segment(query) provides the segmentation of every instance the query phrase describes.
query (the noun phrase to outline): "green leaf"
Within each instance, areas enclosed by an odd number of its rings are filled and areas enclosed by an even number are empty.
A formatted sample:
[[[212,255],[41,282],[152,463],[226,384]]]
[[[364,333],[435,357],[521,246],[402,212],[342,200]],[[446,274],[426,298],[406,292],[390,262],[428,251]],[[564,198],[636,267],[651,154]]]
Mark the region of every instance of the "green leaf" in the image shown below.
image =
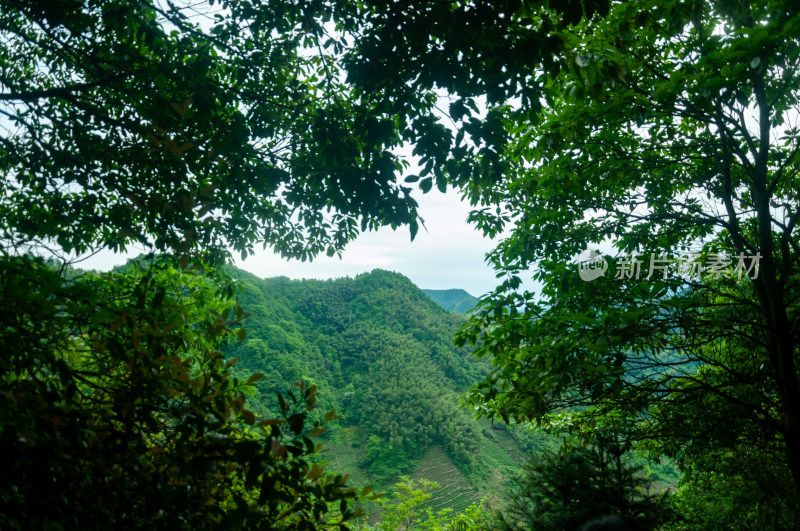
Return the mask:
[[[426,177],[419,182],[419,186],[423,193],[427,193],[431,190],[433,183],[433,181],[431,177]]]
[[[254,383],[260,380],[264,377],[264,373],[260,372],[258,372],[251,375],[245,383],[249,385]]]

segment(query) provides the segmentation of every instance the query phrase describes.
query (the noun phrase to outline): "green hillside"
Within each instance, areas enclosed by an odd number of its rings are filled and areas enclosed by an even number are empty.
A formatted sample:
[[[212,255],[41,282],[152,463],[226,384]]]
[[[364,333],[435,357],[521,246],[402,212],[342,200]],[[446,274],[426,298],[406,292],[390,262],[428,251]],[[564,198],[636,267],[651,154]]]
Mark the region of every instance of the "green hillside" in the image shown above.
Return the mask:
[[[423,289],[423,292],[443,308],[449,311],[459,313],[466,313],[473,309],[479,300],[478,298],[471,295],[463,289],[449,289],[445,290]]]
[[[228,346],[227,356],[239,359],[234,368],[242,379],[257,371],[264,373],[250,402],[254,412],[273,417],[278,409],[275,391],[284,391],[301,378],[319,386],[319,407],[313,413],[319,415],[334,407],[341,418],[330,424],[323,442],[330,450],[325,458],[334,469],[354,474],[353,479],[380,485],[390,483],[403,474],[418,476],[426,471],[458,470],[431,478],[442,483],[441,491],[432,502],[438,507],[448,504],[457,509],[487,493],[490,485],[486,480],[523,457],[518,444],[507,429],[499,433],[486,422],[478,422],[457,405],[461,394],[489,371],[488,363],[475,359],[470,350],[453,346],[451,338],[465,317],[445,310],[401,274],[377,270],[351,278],[322,281],[316,280],[262,279],[238,270],[233,272],[241,289],[240,302],[249,316],[244,324],[248,332],[246,341]]]

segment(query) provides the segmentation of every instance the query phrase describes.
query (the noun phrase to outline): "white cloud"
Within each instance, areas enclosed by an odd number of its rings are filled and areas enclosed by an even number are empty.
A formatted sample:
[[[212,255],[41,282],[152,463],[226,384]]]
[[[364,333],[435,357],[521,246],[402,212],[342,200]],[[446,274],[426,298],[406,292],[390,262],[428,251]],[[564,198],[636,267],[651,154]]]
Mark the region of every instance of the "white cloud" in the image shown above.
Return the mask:
[[[393,231],[387,227],[375,232],[364,233],[344,250],[342,258],[320,257],[311,262],[289,261],[281,259],[268,249],[260,251],[243,261],[236,259],[236,265],[260,277],[286,276],[290,278],[316,278],[320,279],[353,276],[377,268],[385,269],[403,274],[420,287],[436,289],[461,288],[477,296],[491,290],[497,283],[492,271],[484,262],[484,256],[494,245],[465,221],[470,207],[461,202],[456,192],[444,194],[434,191],[418,198],[420,216],[425,220],[425,229],[421,229],[412,243],[407,227]]]

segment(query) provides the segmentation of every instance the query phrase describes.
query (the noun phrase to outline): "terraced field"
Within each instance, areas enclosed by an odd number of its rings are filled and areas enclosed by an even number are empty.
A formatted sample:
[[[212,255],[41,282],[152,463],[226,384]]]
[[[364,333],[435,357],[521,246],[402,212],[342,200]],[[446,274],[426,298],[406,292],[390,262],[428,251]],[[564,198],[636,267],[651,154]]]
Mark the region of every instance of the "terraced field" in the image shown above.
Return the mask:
[[[499,508],[503,502],[502,496],[506,489],[508,478],[515,474],[527,453],[520,448],[508,429],[497,425],[493,426],[484,418],[479,423],[482,433],[479,453],[475,457],[475,466],[466,474],[456,466],[440,445],[430,448],[416,464],[409,476],[413,479],[427,479],[439,483],[439,488],[431,492],[432,496],[423,507],[432,509],[436,512],[447,507],[459,512],[473,503],[478,503],[486,497],[486,508]],[[329,449],[324,458],[328,463],[331,471],[351,474],[349,483],[354,486],[372,485],[379,491],[391,491],[392,483],[381,485],[374,482],[358,464],[364,458],[364,449],[353,445],[353,441],[344,437],[323,441],[323,446]],[[369,514],[368,521],[374,525],[379,515],[378,506],[370,502],[365,508]]]
[[[431,447],[416,464],[409,476],[413,479],[426,479],[439,483],[439,488],[432,491],[430,499],[422,506],[423,510],[430,508],[435,512],[449,508],[458,513],[471,504],[480,502],[482,498],[486,499],[485,507],[490,510],[501,510],[504,503],[503,495],[506,491],[509,479],[519,471],[521,464],[527,456],[527,451],[521,449],[507,427],[500,425],[493,426],[483,418],[479,423],[482,430],[480,452],[475,457],[476,466],[466,474],[456,467],[441,446]],[[323,459],[327,460],[331,471],[351,474],[350,485],[357,486],[372,484],[378,491],[391,492],[392,484],[380,485],[373,482],[357,464],[364,459],[363,448],[353,446],[353,441],[341,438],[334,441],[325,441],[322,445],[330,449]],[[674,489],[677,479],[677,473],[671,464],[666,462],[661,464],[645,463],[657,480],[656,488]],[[527,441],[526,446],[532,453],[538,453],[547,448],[554,449],[558,447],[558,439],[541,435]],[[375,525],[380,519],[380,509],[373,501],[363,507],[368,514],[360,523],[364,525]]]
[[[470,504],[479,502],[484,494],[483,490],[470,484],[468,479],[452,462],[442,448],[437,446],[428,450],[410,475],[411,479],[420,479],[424,478],[439,483],[439,488],[432,492],[432,497],[424,504],[422,508],[431,508],[436,512],[442,509],[451,508],[456,512],[460,512]]]
[[[483,430],[486,441],[481,447],[481,452],[477,459],[480,465],[494,469],[516,469],[521,461],[525,458],[525,454],[519,447],[509,432],[503,429],[495,430],[487,420],[483,419],[479,422]]]

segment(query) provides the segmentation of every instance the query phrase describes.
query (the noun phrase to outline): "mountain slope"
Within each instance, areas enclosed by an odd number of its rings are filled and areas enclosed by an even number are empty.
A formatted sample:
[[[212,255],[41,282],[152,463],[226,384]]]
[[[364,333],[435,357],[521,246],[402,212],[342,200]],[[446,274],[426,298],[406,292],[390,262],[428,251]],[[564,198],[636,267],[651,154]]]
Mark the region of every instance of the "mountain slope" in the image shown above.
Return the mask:
[[[423,289],[423,292],[443,308],[449,311],[459,313],[466,313],[473,309],[479,300],[478,298],[471,295],[463,289],[449,289],[445,290]]]
[[[292,382],[305,379],[319,387],[319,414],[333,407],[341,417],[337,426],[357,429],[357,445],[365,449],[363,463],[378,481],[387,480],[408,469],[429,448],[440,444],[455,462],[466,469],[475,465],[481,442],[481,429],[473,418],[458,407],[458,396],[487,373],[489,364],[475,359],[468,349],[453,346],[451,339],[464,317],[445,311],[402,275],[379,270],[349,278],[324,281],[312,280],[294,281],[284,278],[262,280],[237,269],[234,274],[241,288],[240,302],[249,315],[244,324],[248,332],[247,340],[228,347],[227,356],[239,358],[235,369],[244,377],[253,372],[263,372],[266,376],[256,384],[260,397],[254,408],[264,416],[277,413],[276,391],[285,391]]]

